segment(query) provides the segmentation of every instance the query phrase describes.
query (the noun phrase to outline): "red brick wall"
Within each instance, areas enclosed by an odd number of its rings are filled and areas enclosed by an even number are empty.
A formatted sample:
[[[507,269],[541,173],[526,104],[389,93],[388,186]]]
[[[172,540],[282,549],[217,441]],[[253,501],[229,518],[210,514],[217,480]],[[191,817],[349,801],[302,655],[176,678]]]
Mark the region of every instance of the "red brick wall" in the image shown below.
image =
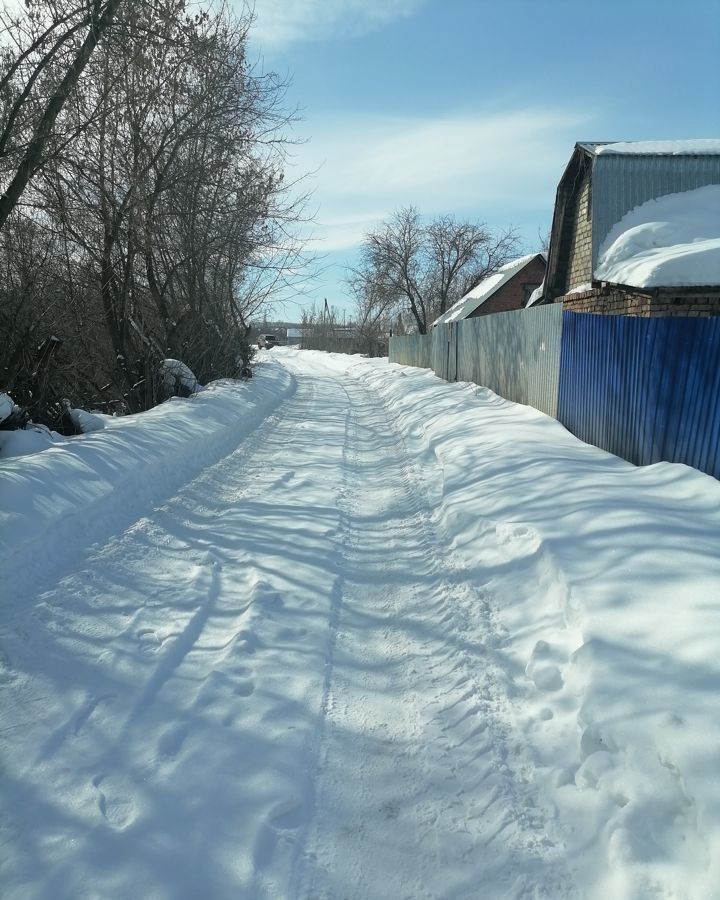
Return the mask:
[[[590,291],[566,295],[556,299],[563,302],[563,308],[568,311],[620,315],[651,317],[684,316],[701,317],[720,316],[720,294],[704,295],[681,295],[662,294],[655,296],[644,294],[635,294],[608,288],[598,288]]]
[[[526,300],[524,288],[527,283],[537,287],[542,281],[545,273],[545,264],[540,257],[536,257],[514,276],[477,309],[468,318],[494,313],[515,310],[523,308]]]

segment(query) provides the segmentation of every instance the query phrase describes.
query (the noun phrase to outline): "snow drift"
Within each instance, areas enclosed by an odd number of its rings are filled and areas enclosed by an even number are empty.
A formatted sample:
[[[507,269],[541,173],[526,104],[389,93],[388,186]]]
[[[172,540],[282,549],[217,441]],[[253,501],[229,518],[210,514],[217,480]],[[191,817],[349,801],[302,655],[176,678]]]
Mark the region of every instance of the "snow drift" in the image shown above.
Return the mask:
[[[664,463],[639,468],[576,439],[557,422],[532,408],[516,405],[474,385],[447,385],[427,371],[370,361],[347,363],[335,356],[335,362],[376,390],[425,468],[436,512],[449,544],[493,594],[516,676],[512,685],[518,728],[526,741],[527,772],[540,789],[541,802],[555,811],[585,898],[635,900],[642,898],[714,898],[720,881],[720,789],[715,748],[720,746],[720,552],[720,483],[686,466]]]
[[[667,195],[644,203],[629,212],[613,227],[601,246],[594,276],[597,280],[643,288],[665,287],[720,286],[720,185],[709,185],[690,191]]]
[[[104,429],[66,438],[39,425],[16,431],[0,432],[0,459],[3,501],[0,513],[0,566],[5,571],[33,564],[39,555],[63,554],[64,545],[103,527],[111,530],[145,506],[162,497],[184,481],[234,448],[289,393],[293,384],[285,372],[272,368],[251,392],[247,384],[221,381],[186,399],[174,398],[144,413],[115,418],[103,416]]]

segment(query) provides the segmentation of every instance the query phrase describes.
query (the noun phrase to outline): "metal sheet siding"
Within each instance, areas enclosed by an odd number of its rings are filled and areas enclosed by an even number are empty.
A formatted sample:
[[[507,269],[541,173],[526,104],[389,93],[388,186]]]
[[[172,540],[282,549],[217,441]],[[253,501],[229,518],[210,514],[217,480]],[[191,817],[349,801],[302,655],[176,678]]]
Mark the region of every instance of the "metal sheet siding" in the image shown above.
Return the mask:
[[[552,416],[556,415],[562,319],[562,309],[560,303],[547,306],[480,317],[459,323],[457,331],[457,380],[471,382],[488,387],[500,395],[512,401],[532,406]]]
[[[720,156],[707,155],[697,156],[655,156],[602,154],[594,158],[592,174],[592,265],[594,270],[597,263],[599,248],[611,229],[626,213],[648,200],[668,194],[691,190],[710,184],[720,184]]]
[[[400,364],[424,368],[432,368],[431,350],[432,342],[432,335],[417,335],[392,336],[389,342],[389,361]]]
[[[432,329],[431,338],[432,338],[431,355],[431,367],[436,375],[447,380],[449,352],[449,327],[446,325],[440,325]]]
[[[720,478],[720,318],[647,318],[564,313],[557,418],[579,438],[641,465],[663,461],[683,463]]]
[[[389,358],[391,362],[432,368],[437,376],[449,381],[467,381],[488,387],[506,399],[532,406],[552,416],[556,416],[561,343],[562,309],[560,303],[531,309],[494,314],[434,327],[431,335],[396,336],[390,339]]]

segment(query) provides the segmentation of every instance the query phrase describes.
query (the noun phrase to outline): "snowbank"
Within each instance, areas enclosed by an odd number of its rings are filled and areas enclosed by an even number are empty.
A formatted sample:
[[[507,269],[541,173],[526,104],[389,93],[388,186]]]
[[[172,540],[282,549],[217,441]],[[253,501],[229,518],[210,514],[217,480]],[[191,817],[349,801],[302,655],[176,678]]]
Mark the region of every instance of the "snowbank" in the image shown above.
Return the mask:
[[[103,430],[110,421],[111,423],[114,417],[98,412],[93,413],[82,409],[68,407],[68,414],[78,432],[84,434],[93,432]]]
[[[12,413],[14,408],[14,404],[11,397],[6,393],[0,391],[0,421],[2,421],[9,417]]]
[[[63,437],[41,428],[0,433],[0,472],[3,501],[0,513],[0,567],[7,574],[10,568],[32,567],[37,560],[50,554],[62,556],[66,544],[116,528],[136,511],[164,498],[173,488],[235,448],[239,440],[250,431],[293,389],[293,380],[284,370],[273,368],[249,390],[247,382],[219,381],[210,385],[202,392],[186,399],[174,398],[147,412],[118,418],[105,417],[105,429],[72,437]]]
[[[594,276],[597,280],[643,288],[720,285],[720,185],[709,185],[691,191],[667,195],[644,203],[629,212],[614,226],[601,246]]]
[[[507,636],[502,648],[515,675],[508,688],[527,747],[526,772],[538,785],[543,806],[554,811],[585,898],[623,900],[646,898],[715,899],[720,881],[720,781],[717,777],[720,717],[720,482],[688,467],[665,463],[639,468],[576,439],[553,419],[472,385],[447,385],[425,370],[337,357],[335,362],[375,389],[427,471],[427,489],[450,552],[472,568],[491,598]]]

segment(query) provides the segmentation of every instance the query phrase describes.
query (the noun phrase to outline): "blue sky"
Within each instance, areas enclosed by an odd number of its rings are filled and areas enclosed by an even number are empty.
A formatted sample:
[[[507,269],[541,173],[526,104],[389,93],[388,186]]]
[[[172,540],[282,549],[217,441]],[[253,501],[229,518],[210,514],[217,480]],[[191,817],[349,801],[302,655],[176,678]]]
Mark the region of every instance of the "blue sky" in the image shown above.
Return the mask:
[[[570,0],[275,0],[256,0],[252,48],[266,67],[291,77],[287,103],[301,108],[302,120],[295,126],[295,136],[308,141],[295,150],[293,173],[318,170],[311,182],[316,222],[311,229],[314,249],[325,256],[321,275],[306,286],[307,294],[279,307],[278,313],[293,319],[300,308],[325,299],[340,310],[353,310],[343,282],[347,266],[353,264],[362,235],[402,206],[413,204],[425,215],[452,214],[500,228],[517,227],[527,250],[538,249],[538,233],[549,229],[556,185],[576,141],[720,137],[720,0],[597,0],[593,3]]]

